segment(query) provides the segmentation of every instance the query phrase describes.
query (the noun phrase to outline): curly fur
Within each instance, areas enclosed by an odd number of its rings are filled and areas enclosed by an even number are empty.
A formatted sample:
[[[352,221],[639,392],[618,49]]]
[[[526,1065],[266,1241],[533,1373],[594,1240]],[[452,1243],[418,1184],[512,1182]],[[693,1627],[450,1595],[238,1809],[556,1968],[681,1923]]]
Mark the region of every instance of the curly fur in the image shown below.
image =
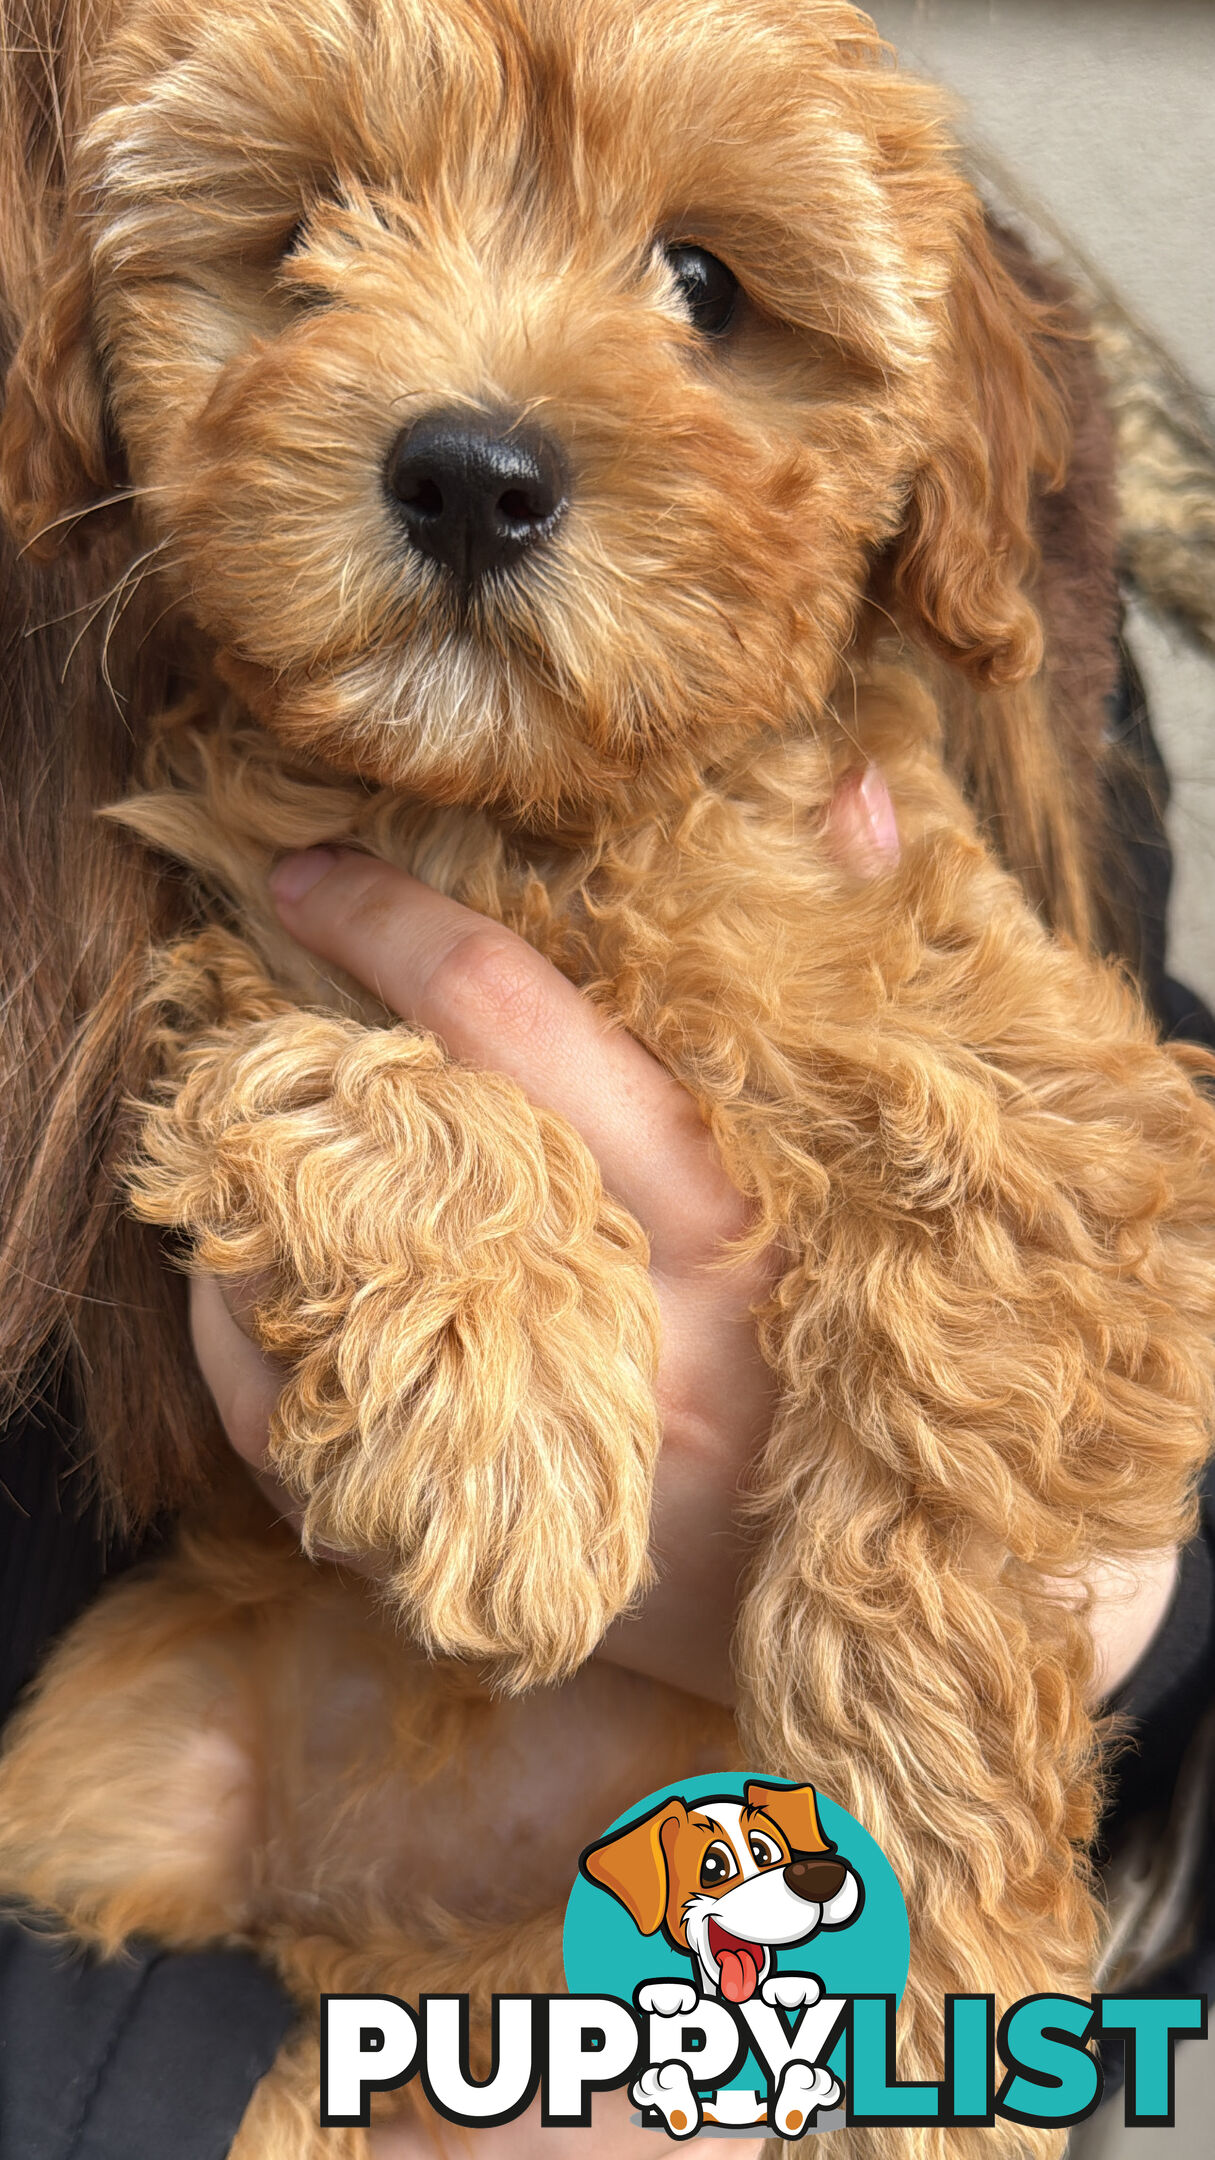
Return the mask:
[[[1100,1926],[1086,1859],[1100,1792],[1085,1608],[1059,1594],[1099,1559],[1148,1553],[1187,1531],[1215,1387],[1215,1115],[1194,1085],[1200,1054],[1158,1046],[1127,982],[1092,957],[1065,723],[1050,719],[1066,670],[1044,650],[1035,493],[1065,476],[1070,433],[1060,356],[1071,334],[1009,274],[953,161],[933,96],[902,78],[851,7],[770,0],[375,0],[126,1],[95,18],[98,59],[78,68],[61,216],[30,286],[0,442],[9,520],[42,547],[125,474],[138,559],[174,620],[181,700],[138,716],[143,785],[112,821],[189,873],[197,922],[149,963],[129,1203],[206,1267],[256,1278],[255,1330],[292,1368],[273,1438],[316,1545],[387,1556],[381,1611],[244,1521],[223,1520],[91,1614],[52,1660],[0,1770],[2,1878],[111,1948],[135,1925],[178,1943],[235,1935],[268,1951],[305,2004],[323,1987],[545,1986],[576,1851],[620,1802],[724,1755],[819,1784],[867,1823],[900,1874],[913,1925],[901,2073],[933,2075],[947,1991],[1087,1990]],[[490,1004],[528,996],[495,921],[556,962],[692,1091],[781,1271],[758,1325],[781,1402],[746,1495],[754,1546],[738,1626],[739,1721],[584,1661],[646,1579],[656,1323],[641,1231],[606,1195],[578,1137],[293,952],[271,914],[263,877],[277,850],[321,839],[368,848],[482,911],[477,980]],[[571,448],[574,503],[552,551],[460,619],[434,573],[404,559],[378,481],[395,430],[436,400],[539,413]],[[900,815],[901,863],[866,882],[823,842],[832,790],[865,757],[880,759]],[[652,236],[697,238],[735,262],[749,298],[728,352],[700,348]],[[242,2131],[241,2160],[301,2160],[317,2150],[306,2045],[275,2068]],[[948,768],[1008,774],[1006,845],[1033,855],[1022,884],[996,861]],[[857,2160],[979,2150],[967,2132],[849,2132]],[[530,1750],[544,1789],[513,1842],[494,1827]],[[983,2153],[1054,2150],[1052,2138],[1007,2126],[982,2133]],[[1036,878],[1078,938],[1057,939],[1025,900]],[[413,1866],[401,1814],[453,1862]],[[942,739],[965,683],[964,755]]]
[[[267,995],[240,943],[215,931],[168,955],[166,995],[177,971],[213,986],[221,1024],[194,1032],[171,1063],[173,1094],[144,1124],[144,1158],[131,1181],[131,1200],[143,1218],[191,1232],[195,1264],[224,1277],[258,1279],[257,1333],[265,1349],[292,1368],[273,1419],[271,1460],[304,1502],[304,1542],[358,1555],[393,1554],[391,1589],[414,1633],[437,1651],[500,1660],[517,1685],[556,1680],[580,1665],[647,1577],[650,1494],[659,1436],[653,1389],[659,1327],[642,1232],[604,1193],[591,1153],[562,1119],[534,1110],[513,1082],[456,1069],[430,1037],[301,1012]]]

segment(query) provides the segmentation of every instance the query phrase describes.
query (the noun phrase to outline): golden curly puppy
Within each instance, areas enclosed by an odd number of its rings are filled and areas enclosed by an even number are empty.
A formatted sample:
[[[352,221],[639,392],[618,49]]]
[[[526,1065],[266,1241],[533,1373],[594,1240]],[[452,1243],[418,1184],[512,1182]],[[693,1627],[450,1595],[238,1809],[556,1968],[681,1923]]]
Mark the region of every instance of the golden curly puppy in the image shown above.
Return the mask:
[[[43,551],[108,519],[111,628],[135,589],[164,680],[130,715],[142,783],[120,816],[162,859],[125,962],[101,986],[45,1156],[70,1166],[85,1104],[104,1164],[109,1074],[146,1095],[126,1178],[133,1208],[220,1275],[257,1278],[259,1340],[292,1365],[272,1444],[317,1543],[390,1561],[390,1618],[265,1534],[204,1538],[101,1603],[52,1661],[0,1775],[0,1873],[108,1945],[136,1926],[176,1944],[238,1936],[270,1953],[296,1990],[555,1985],[559,1908],[581,1845],[629,1798],[724,1758],[812,1781],[861,1816],[899,1872],[914,1930],[901,2071],[933,2075],[947,1991],[1087,1990],[1099,1925],[1084,1856],[1098,1797],[1087,1622],[1058,1580],[1183,1535],[1214,1405],[1215,1117],[1192,1086],[1198,1055],[1160,1049],[1125,982],[1083,952],[1085,896],[1059,653],[1043,655],[1035,498],[1068,468],[1067,336],[1010,275],[953,160],[933,95],[897,74],[865,18],[834,0],[106,0],[66,16],[52,98],[26,55],[6,55],[16,220],[8,308],[20,331],[0,443],[10,525]],[[646,1581],[657,1323],[643,1240],[569,1127],[314,971],[275,925],[264,876],[279,850],[328,839],[374,850],[523,934],[629,1028],[693,1092],[782,1272],[759,1324],[781,1402],[750,1496],[756,1548],[738,1625],[739,1720],[584,1661]],[[109,1463],[133,1501],[207,1476],[209,1433],[150,1383]],[[832,790],[870,755],[889,776],[904,842],[900,865],[861,879],[823,841]],[[251,2160],[362,2151],[362,2134],[317,2131],[304,2048],[262,2087],[239,2148]],[[492,1801],[528,1750],[558,1779],[507,1871]],[[950,767],[1005,813],[1004,848],[1079,940],[1055,940],[980,838]],[[854,2155],[961,2153],[974,2133],[849,2132]],[[984,2155],[1053,2145],[1008,2124],[977,2137]],[[24,1285],[45,1209],[27,1201],[15,1250]],[[131,1236],[94,1197],[90,1253]]]

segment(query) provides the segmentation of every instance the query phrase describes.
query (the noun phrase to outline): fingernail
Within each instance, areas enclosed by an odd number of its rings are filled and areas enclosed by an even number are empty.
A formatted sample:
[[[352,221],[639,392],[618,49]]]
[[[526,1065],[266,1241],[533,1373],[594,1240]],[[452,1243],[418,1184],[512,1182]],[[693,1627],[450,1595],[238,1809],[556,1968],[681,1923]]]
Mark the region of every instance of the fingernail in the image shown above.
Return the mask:
[[[888,862],[896,861],[900,852],[900,841],[895,810],[886,784],[878,767],[870,763],[862,776],[859,790],[871,843],[877,853]]]
[[[336,865],[338,858],[336,851],[330,847],[319,846],[289,854],[280,860],[271,871],[268,882],[271,893],[276,902],[297,903]]]

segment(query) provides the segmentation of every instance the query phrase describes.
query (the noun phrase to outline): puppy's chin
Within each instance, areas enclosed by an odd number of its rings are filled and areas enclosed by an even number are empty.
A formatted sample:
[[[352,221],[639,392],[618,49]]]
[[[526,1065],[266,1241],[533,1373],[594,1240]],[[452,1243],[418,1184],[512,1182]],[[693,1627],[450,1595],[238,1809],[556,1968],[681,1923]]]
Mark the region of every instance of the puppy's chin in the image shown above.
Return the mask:
[[[293,758],[436,803],[489,807],[542,829],[581,828],[636,803],[638,784],[653,793],[664,769],[682,762],[670,729],[647,717],[639,704],[617,710],[575,700],[545,681],[538,668],[506,650],[489,651],[470,629],[450,628],[392,654],[372,653],[345,668],[275,671],[228,651],[217,654],[218,673]]]
[[[293,759],[439,804],[488,808],[538,831],[579,837],[629,825],[644,809],[687,794],[695,773],[722,766],[775,726],[783,731],[809,709],[757,668],[748,700],[737,681],[690,681],[669,655],[639,649],[571,671],[529,639],[509,635],[504,625],[434,615],[401,639],[346,658],[275,668],[221,645],[215,658],[219,674]]]

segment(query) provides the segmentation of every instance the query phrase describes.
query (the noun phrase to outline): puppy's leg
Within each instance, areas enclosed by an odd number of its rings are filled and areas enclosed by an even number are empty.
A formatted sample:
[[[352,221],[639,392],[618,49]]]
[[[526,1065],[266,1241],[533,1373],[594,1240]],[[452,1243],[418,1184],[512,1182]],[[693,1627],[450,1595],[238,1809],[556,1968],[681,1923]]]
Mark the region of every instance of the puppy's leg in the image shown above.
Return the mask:
[[[912,1967],[900,2014],[903,2078],[938,2077],[946,1995],[993,1992],[1000,2012],[1023,1995],[1091,1992],[1100,1924],[1086,1853],[1097,1827],[1100,1734],[1087,1703],[1094,1663],[1081,1586],[1100,1560],[1151,1554],[1189,1533],[1215,1398],[1215,1118],[1188,1078],[1198,1056],[1157,1049],[1116,979],[1054,945],[988,880],[973,932],[945,915],[961,883],[944,876],[931,891],[946,928],[880,1030],[834,1028],[827,1055],[806,1062],[785,1151],[792,1158],[802,1106],[803,1189],[782,1199],[804,1255],[780,1285],[767,1335],[785,1399],[751,1490],[758,1551],[737,1638],[750,1761],[815,1782],[859,1816],[891,1860],[908,1902]],[[849,2160],[1057,2153],[1063,2134],[1003,2124],[988,2130],[849,2132]]]
[[[116,1955],[129,1935],[143,1934],[182,1951],[234,1936],[261,1941],[267,1935],[259,1861],[266,1825],[265,1697],[258,1684],[258,1645],[266,1640],[264,1622],[308,1573],[295,1554],[283,1559],[272,1546],[221,1548],[213,1542],[114,1588],[70,1631],[6,1733],[0,1768],[0,1894],[42,1906],[66,1932]],[[253,2095],[232,2153],[242,2160],[366,2160],[366,2134],[320,2130],[315,2031],[291,2036]]]
[[[146,1933],[175,1948],[191,1948],[249,1929],[255,1905],[255,1853],[261,1837],[260,1718],[255,1689],[256,1610],[275,1579],[272,1553],[260,1566],[260,1587],[223,1582],[180,1560],[117,1585],[74,1627],[49,1660],[35,1691],[8,1725],[0,1767],[0,1894],[20,1896],[62,1918],[72,1932],[111,1954],[132,1934]]]
[[[356,2128],[321,2129],[318,2114],[319,2073],[318,2046],[314,2032],[287,2041],[269,2072],[256,2086],[229,2155],[229,2160],[365,2160],[370,2146],[367,2133]]]
[[[191,1023],[173,1036],[166,1098],[147,1114],[130,1192],[141,1216],[190,1237],[197,1264],[226,1277],[257,1277],[256,1336],[290,1370],[272,1433],[273,1460],[303,1504],[308,1543],[385,1559],[391,1590],[413,1632],[436,1651],[498,1659],[515,1685],[555,1679],[578,1665],[646,1578],[650,1491],[658,1437],[652,1386],[658,1326],[641,1231],[604,1193],[591,1154],[563,1120],[534,1110],[514,1083],[454,1066],[433,1039],[402,1027],[379,1030],[288,1008],[234,940],[212,932],[176,955],[172,993]]]
[[[383,1916],[369,1875],[370,1896],[347,1907],[338,1922],[344,1933],[326,1933],[324,1922],[301,1928],[296,1919],[269,1932],[267,1945],[276,1966],[309,2022],[288,2041],[251,2101],[229,2160],[366,2160],[369,2139],[363,2131],[318,2129],[321,2090],[320,2047],[315,2012],[321,1996],[351,1994],[393,1996],[415,2008],[423,1996],[469,1996],[468,2071],[479,2082],[493,2076],[492,2005],[494,1996],[563,1991],[561,1947],[565,1905],[496,1922],[431,1909],[420,1926]],[[469,2160],[480,2142],[435,2114],[415,2074],[402,2087],[371,2097],[371,2122],[393,2121],[421,2160]]]

